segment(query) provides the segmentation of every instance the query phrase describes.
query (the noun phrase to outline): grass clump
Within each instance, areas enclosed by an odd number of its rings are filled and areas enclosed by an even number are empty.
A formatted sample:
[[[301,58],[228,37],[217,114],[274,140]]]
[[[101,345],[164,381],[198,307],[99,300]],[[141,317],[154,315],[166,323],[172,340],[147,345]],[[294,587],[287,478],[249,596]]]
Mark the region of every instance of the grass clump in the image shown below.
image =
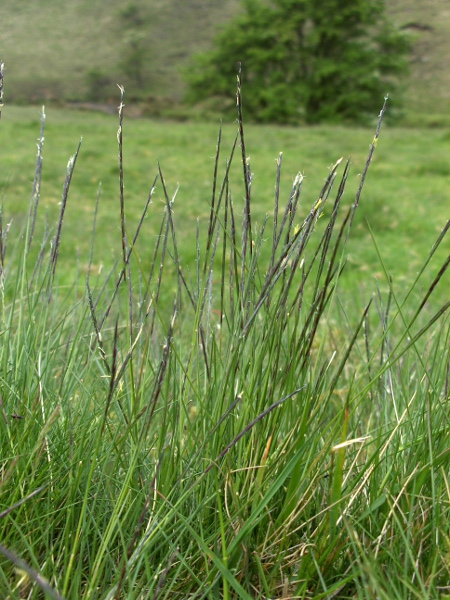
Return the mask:
[[[105,276],[92,274],[93,250],[85,278],[80,275],[69,288],[58,285],[60,239],[64,234],[65,207],[80,146],[68,164],[56,229],[46,228],[42,242],[35,242],[44,137],[43,118],[29,217],[21,235],[1,219],[1,379],[0,590],[5,598],[222,598],[438,598],[449,579],[448,383],[449,363],[448,303],[430,314],[428,300],[443,277],[449,260],[438,270],[418,306],[408,303],[450,225],[444,228],[410,291],[399,296],[386,273],[389,293],[376,292],[361,314],[353,314],[338,279],[345,265],[345,249],[382,123],[383,109],[355,199],[347,208],[342,201],[350,166],[335,162],[309,211],[301,207],[302,175],[297,176],[284,204],[280,184],[283,156],[278,156],[273,211],[259,226],[252,217],[252,174],[245,143],[240,92],[238,88],[238,132],[225,162],[220,131],[217,142],[208,224],[192,234],[195,260],[186,265],[179,250],[173,205],[160,164],[134,234],[127,229],[122,144],[123,102],[120,109],[119,148],[119,221],[122,240],[115,267]],[[141,259],[146,217],[151,214],[156,185],[164,191],[165,207],[148,270]],[[244,206],[237,209],[229,175],[237,162],[242,174]]]

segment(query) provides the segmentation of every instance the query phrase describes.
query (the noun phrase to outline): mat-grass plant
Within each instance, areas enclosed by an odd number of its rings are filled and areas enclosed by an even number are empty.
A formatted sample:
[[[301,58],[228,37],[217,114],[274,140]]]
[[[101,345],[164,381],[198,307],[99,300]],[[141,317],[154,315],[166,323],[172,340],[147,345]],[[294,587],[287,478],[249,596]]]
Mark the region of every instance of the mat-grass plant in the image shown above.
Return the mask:
[[[122,154],[123,102],[119,112],[119,204],[117,211],[122,240],[115,268],[107,275],[80,275],[70,288],[58,286],[59,252],[70,185],[80,147],[68,163],[58,223],[36,241],[44,133],[42,127],[29,216],[23,232],[1,220],[1,376],[0,591],[3,598],[151,599],[174,598],[445,598],[449,579],[449,333],[446,304],[430,315],[427,302],[446,271],[449,260],[436,273],[421,302],[410,301],[421,276],[432,268],[431,258],[450,226],[447,222],[410,291],[398,293],[385,273],[390,290],[386,296],[375,290],[362,314],[351,314],[345,289],[339,289],[339,276],[345,265],[345,248],[382,123],[384,105],[356,197],[348,209],[341,203],[350,167],[337,160],[309,211],[301,206],[302,176],[298,175],[285,201],[280,186],[282,154],[276,165],[274,211],[258,228],[252,218],[252,175],[245,143],[240,91],[238,87],[238,132],[225,161],[219,132],[207,228],[191,232],[196,261],[187,265],[177,249],[177,225],[160,165],[134,235],[127,231]],[[166,204],[149,271],[144,269],[139,249],[146,244],[145,223],[156,185],[163,188]],[[231,190],[229,174],[234,167],[242,170],[242,191]]]

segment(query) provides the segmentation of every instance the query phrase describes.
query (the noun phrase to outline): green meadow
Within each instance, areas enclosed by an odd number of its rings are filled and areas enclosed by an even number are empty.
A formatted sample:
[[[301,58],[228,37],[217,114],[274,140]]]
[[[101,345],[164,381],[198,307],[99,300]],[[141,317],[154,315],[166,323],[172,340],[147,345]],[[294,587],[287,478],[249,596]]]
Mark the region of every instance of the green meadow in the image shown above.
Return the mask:
[[[118,116],[49,107],[42,136],[39,108],[5,106],[0,123],[1,252],[0,343],[0,597],[11,599],[238,599],[445,599],[450,597],[450,512],[448,253],[449,130],[396,128],[375,119],[373,129],[322,126],[306,128],[157,121],[128,118],[126,105],[120,137]],[[42,176],[36,164],[37,145],[42,145]]]
[[[446,158],[450,142],[450,130],[395,128],[385,124],[365,188],[348,250],[348,263],[344,277],[346,282],[372,290],[375,278],[384,279],[370,230],[373,234],[388,272],[400,286],[412,281],[446,219],[450,167]],[[95,263],[109,269],[117,257],[116,248],[121,236],[117,222],[119,215],[119,173],[117,147],[118,118],[110,115],[50,108],[46,113],[41,209],[52,223],[58,216],[67,162],[83,138],[73,178],[64,227],[64,242],[61,247],[66,273],[85,268],[90,250],[92,223],[97,196],[100,192]],[[173,209],[181,255],[187,266],[196,256],[191,241],[198,218],[201,230],[205,229],[209,213],[216,146],[220,123],[177,123],[139,119],[127,119],[125,106],[124,182],[127,226],[132,230],[137,224],[160,163],[170,197],[177,193]],[[252,206],[255,221],[261,224],[266,214],[272,212],[276,177],[276,163],[279,153],[283,153],[281,192],[287,199],[296,173],[304,174],[300,218],[304,217],[320,191],[332,165],[340,158],[352,161],[344,201],[349,206],[353,201],[373,136],[371,129],[323,126],[299,128],[247,125],[246,142],[252,173]],[[38,108],[5,107],[2,123],[2,138],[0,183],[4,204],[4,218],[23,219],[28,210],[41,116]],[[165,200],[159,181],[146,222],[146,235],[156,235]],[[237,123],[223,123],[221,155],[218,166],[218,177],[224,176],[227,159],[237,132]],[[243,211],[242,169],[239,164],[230,171],[230,186],[237,212]]]

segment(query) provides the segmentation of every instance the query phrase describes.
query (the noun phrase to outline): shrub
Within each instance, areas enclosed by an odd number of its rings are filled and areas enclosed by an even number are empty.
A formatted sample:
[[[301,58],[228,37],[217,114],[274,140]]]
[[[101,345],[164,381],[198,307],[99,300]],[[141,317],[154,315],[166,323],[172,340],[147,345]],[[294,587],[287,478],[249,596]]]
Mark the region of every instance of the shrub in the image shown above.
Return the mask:
[[[209,97],[229,97],[237,63],[242,63],[248,83],[245,101],[247,115],[258,122],[307,123],[354,121],[368,123],[378,108],[378,101],[387,91],[394,95],[396,107],[400,108],[399,79],[408,72],[407,58],[410,47],[408,38],[387,22],[382,0],[360,0],[356,1],[328,0],[324,2],[309,0],[245,0],[243,12],[220,32],[211,51],[197,56],[186,75],[188,86],[187,100],[195,103]]]

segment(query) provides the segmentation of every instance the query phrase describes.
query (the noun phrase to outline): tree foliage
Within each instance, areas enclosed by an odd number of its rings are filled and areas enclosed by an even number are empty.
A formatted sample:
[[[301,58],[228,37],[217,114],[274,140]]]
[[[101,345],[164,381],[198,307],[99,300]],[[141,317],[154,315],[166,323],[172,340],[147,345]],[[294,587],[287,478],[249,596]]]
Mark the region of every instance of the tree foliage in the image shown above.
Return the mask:
[[[213,51],[196,57],[187,75],[188,85],[187,101],[196,102],[210,96],[216,98],[219,105],[226,98],[232,99],[237,63],[242,62],[245,85],[245,106],[247,115],[257,121],[284,123],[357,120],[362,121],[379,109],[384,95],[396,89],[400,77],[408,71],[409,40],[387,21],[383,0],[255,0],[244,0],[243,12],[217,35]]]

